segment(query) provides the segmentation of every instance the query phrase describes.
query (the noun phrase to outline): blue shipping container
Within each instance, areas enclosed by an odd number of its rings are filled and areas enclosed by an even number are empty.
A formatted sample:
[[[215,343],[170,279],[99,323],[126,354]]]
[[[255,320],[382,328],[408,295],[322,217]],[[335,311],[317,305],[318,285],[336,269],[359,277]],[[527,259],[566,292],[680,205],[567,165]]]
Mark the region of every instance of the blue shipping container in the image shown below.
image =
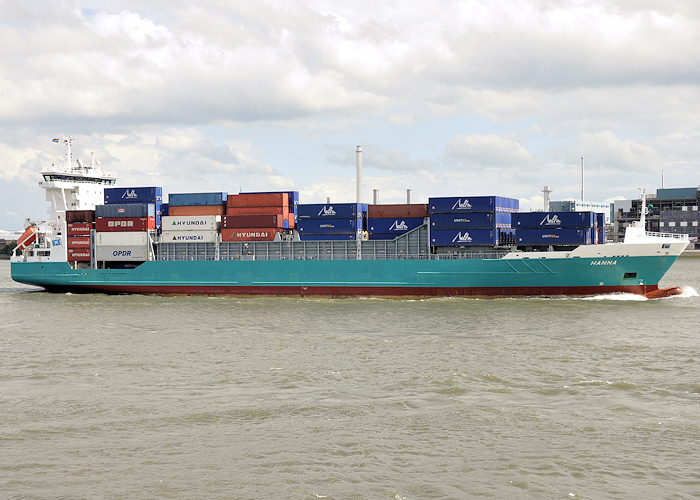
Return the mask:
[[[597,227],[604,227],[605,225],[605,214],[603,213],[597,213],[595,214],[596,218],[596,223]]]
[[[594,212],[521,212],[512,214],[512,227],[517,229],[524,228],[558,227],[565,228],[590,228],[594,227],[596,218]]]
[[[168,216],[169,214],[169,204],[165,203],[162,203],[161,206],[161,215],[164,216]]]
[[[169,194],[169,205],[174,206],[212,206],[226,204],[227,192],[210,192],[208,193],[173,193]]]
[[[134,217],[156,217],[156,205],[152,203],[126,203],[118,204],[113,204],[97,205],[95,208],[95,215],[99,218],[111,218]],[[160,218],[158,215],[156,223],[159,224]]]
[[[354,234],[357,230],[357,219],[328,219],[324,220],[314,219],[300,219],[297,224],[296,228],[299,233],[304,234]]]
[[[519,210],[519,200],[500,196],[476,196],[472,197],[466,196],[460,197],[449,197],[429,198],[428,208],[430,214],[437,213],[454,213],[477,212],[510,212]]]
[[[435,246],[465,246],[484,245],[493,246],[498,243],[497,230],[487,229],[462,230],[456,229],[438,229],[430,231],[431,244]]]
[[[392,240],[400,236],[402,235],[394,233],[392,234],[384,233],[369,233],[369,240]]]
[[[355,234],[304,234],[300,233],[299,236],[301,241],[342,241],[355,240]]]
[[[393,234],[395,236],[417,228],[424,224],[424,218],[372,218],[368,220],[368,233]]]
[[[507,212],[475,212],[466,214],[454,214],[436,213],[430,215],[430,229],[492,229],[497,227],[510,228],[511,217],[511,213]]]
[[[162,187],[121,187],[117,188],[104,188],[104,204],[123,203],[162,203]]]
[[[332,218],[349,219],[354,217],[359,218],[366,212],[366,204],[348,203],[333,203],[331,204],[299,204],[297,207],[297,215],[299,219],[327,219]]]
[[[553,228],[525,228],[516,230],[517,243],[520,245],[572,245],[591,244],[592,240],[592,230],[589,228]]]

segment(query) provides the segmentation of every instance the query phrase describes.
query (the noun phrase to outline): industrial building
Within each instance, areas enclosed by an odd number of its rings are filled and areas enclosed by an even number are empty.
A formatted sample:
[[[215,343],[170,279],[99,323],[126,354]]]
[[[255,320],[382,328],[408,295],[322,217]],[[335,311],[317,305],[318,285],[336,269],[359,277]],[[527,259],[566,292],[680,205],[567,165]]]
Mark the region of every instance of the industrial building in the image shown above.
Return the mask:
[[[695,241],[695,248],[700,247],[698,240],[700,236],[700,187],[692,187],[690,188],[666,188],[658,189],[655,196],[647,196],[646,200],[648,211],[646,219],[646,230],[656,232],[678,234],[688,234],[691,242]],[[614,220],[613,241],[621,241],[624,237],[625,229],[633,222],[639,220],[641,213],[641,199],[634,200],[619,200],[614,202]]]

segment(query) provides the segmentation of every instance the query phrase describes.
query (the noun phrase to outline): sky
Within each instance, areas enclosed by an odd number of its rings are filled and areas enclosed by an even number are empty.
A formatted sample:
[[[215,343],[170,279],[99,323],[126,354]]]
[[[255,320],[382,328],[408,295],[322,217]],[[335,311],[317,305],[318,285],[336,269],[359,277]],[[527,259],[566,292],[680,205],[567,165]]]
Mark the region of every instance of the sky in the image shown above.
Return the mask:
[[[413,2],[398,1],[264,0],[89,0],[0,0],[0,229],[21,229],[25,217],[44,218],[47,207],[38,172],[60,154],[51,139],[71,134],[75,155],[88,162],[92,151],[105,169],[117,174],[120,186],[162,186],[165,193],[226,191],[299,190],[302,203],[355,201],[355,147],[363,146],[363,201],[370,202],[375,188],[381,203],[403,203],[410,188],[415,203],[427,202],[428,197],[496,195],[520,198],[522,209],[542,209],[542,186],[551,185],[553,200],[581,198],[581,156],[585,158],[585,199],[593,201],[638,198],[641,187],[652,193],[661,186],[688,187],[700,185],[700,3],[695,0],[484,0]]]

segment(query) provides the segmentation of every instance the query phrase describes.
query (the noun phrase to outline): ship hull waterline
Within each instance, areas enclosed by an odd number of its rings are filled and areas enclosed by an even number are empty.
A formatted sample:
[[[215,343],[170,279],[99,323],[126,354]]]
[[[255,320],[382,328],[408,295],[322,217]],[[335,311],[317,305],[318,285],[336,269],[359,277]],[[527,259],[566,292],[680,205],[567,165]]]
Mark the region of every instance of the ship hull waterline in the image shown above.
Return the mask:
[[[521,260],[505,259],[417,260],[297,261],[156,261],[146,262],[133,269],[73,269],[65,262],[13,262],[12,277],[15,281],[44,288],[49,291],[162,294],[331,296],[336,297],[369,296],[398,297],[428,297],[451,296],[480,297],[551,296],[579,296],[616,293],[646,294],[657,290],[659,281],[676,259],[676,255],[595,259],[541,259]]]

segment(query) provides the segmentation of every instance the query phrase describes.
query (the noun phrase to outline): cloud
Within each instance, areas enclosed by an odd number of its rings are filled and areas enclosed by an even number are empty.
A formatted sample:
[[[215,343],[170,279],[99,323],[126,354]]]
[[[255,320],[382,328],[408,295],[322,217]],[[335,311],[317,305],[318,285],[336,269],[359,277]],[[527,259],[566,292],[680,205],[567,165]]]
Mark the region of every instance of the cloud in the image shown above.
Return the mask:
[[[563,197],[577,197],[580,190],[580,156],[585,155],[587,192],[602,198],[635,195],[637,186],[658,186],[662,167],[672,185],[698,185],[700,51],[700,5],[690,0],[654,1],[504,0],[420,3],[332,2],[328,0],[238,2],[165,0],[112,2],[99,0],[82,9],[71,2],[38,2],[12,2],[4,6],[0,58],[0,178],[9,186],[31,186],[42,163],[52,160],[45,142],[55,134],[72,133],[84,158],[92,151],[126,183],[158,184],[173,190],[254,189],[303,187],[308,196],[353,198],[354,145],[363,144],[366,179],[388,199],[403,201],[406,187],[413,187],[415,198],[455,193],[513,195],[529,201],[548,183]],[[11,188],[0,186],[0,197]]]

